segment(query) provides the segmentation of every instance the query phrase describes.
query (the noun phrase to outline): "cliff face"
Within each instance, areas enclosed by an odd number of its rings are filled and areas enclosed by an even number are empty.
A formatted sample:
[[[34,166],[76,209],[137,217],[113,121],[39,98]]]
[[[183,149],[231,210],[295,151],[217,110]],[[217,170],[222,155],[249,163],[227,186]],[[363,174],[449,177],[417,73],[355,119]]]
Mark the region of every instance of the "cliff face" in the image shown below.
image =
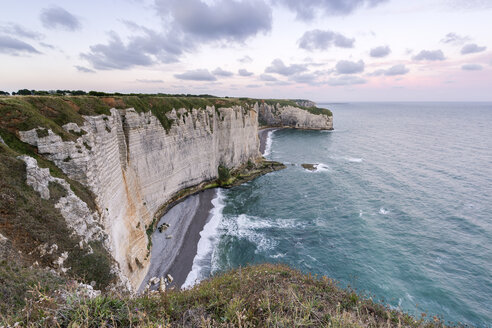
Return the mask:
[[[99,220],[107,235],[107,245],[120,268],[123,277],[127,277],[132,287],[136,289],[147,272],[149,263],[147,229],[161,206],[180,190],[216,178],[219,164],[232,168],[259,157],[258,122],[257,111],[236,106],[230,108],[220,108],[208,107],[203,110],[173,110],[166,115],[175,122],[167,133],[152,112],[138,113],[132,109],[121,110],[111,109],[111,115],[86,116],[82,127],[72,122],[63,126],[66,131],[72,131],[81,135],[76,141],[65,141],[49,129],[46,136],[40,136],[36,129],[19,132],[21,140],[38,148],[38,152],[52,161],[70,177],[89,187],[96,196]]]
[[[307,110],[288,105],[284,106],[279,105],[281,104],[271,105],[262,102],[258,107],[260,122],[265,125],[270,126],[288,127],[304,129],[325,130],[333,130],[333,120],[332,116],[321,114],[313,114]]]

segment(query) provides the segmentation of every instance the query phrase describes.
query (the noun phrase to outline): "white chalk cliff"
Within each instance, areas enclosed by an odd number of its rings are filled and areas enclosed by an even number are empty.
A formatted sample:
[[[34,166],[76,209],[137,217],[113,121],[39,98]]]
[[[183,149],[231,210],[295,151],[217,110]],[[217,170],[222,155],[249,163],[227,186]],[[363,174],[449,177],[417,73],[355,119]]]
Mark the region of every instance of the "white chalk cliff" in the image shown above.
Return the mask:
[[[80,127],[73,123],[63,126],[67,131],[86,132],[75,141],[64,141],[49,129],[46,137],[39,137],[36,129],[19,133],[23,141],[38,147],[38,151],[56,164],[70,177],[88,186],[95,195],[99,210],[100,222],[107,234],[110,251],[134,289],[138,288],[148,269],[148,241],[146,230],[161,206],[180,190],[216,178],[219,164],[232,168],[259,157],[258,120],[256,110],[239,107],[221,108],[208,107],[204,109],[188,111],[183,109],[170,112],[166,115],[175,121],[168,133],[151,112],[139,113],[132,109],[122,110],[111,109],[111,116],[104,115],[85,117],[85,123]]]
[[[80,236],[92,230],[95,222],[103,227],[107,247],[119,266],[120,280],[127,283],[130,289],[136,290],[147,273],[150,261],[147,230],[163,205],[181,190],[217,178],[219,164],[232,169],[260,157],[258,133],[258,113],[262,112],[264,121],[271,125],[313,129],[332,129],[332,118],[325,115],[315,115],[301,109],[289,106],[285,107],[255,104],[249,108],[237,106],[230,108],[183,109],[170,111],[165,115],[174,121],[169,131],[165,130],[156,116],[150,112],[138,113],[132,108],[124,110],[111,109],[111,115],[84,116],[85,122],[80,126],[74,123],[68,123],[62,128],[80,135],[75,141],[65,141],[58,135],[49,130],[45,133],[38,133],[37,129],[19,132],[21,140],[37,147],[39,153],[55,163],[69,177],[82,183],[94,193],[99,213],[83,213],[91,219],[86,225],[72,218],[68,210],[65,217],[68,226],[73,227]],[[38,173],[48,174],[32,163],[32,181],[43,179]],[[45,185],[33,182],[33,187],[46,194]],[[23,157],[27,164],[33,161]],[[62,186],[67,187],[63,182],[57,180]]]
[[[333,129],[333,116],[314,114],[306,110],[296,107],[291,106],[271,105],[263,103],[258,106],[259,117],[262,123],[269,126],[288,127],[294,128],[316,130],[329,130]]]

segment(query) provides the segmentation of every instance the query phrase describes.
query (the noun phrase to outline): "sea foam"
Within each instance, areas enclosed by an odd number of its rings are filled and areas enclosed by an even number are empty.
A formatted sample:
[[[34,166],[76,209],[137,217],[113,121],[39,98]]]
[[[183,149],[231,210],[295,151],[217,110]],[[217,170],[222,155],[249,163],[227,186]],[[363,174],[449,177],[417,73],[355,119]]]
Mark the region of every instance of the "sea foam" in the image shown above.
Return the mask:
[[[270,130],[269,132],[268,130],[267,137],[265,147],[265,149],[263,153],[263,156],[266,157],[270,155],[271,153],[272,141],[273,133],[277,130]]]
[[[211,213],[210,220],[205,225],[200,233],[200,239],[197,248],[197,253],[193,261],[192,268],[181,288],[190,288],[201,280],[207,276],[202,273],[203,269],[211,262],[212,253],[218,237],[218,228],[223,218],[222,211],[225,206],[224,201],[224,193],[219,189],[217,189],[216,197],[211,201],[214,206],[210,212]]]

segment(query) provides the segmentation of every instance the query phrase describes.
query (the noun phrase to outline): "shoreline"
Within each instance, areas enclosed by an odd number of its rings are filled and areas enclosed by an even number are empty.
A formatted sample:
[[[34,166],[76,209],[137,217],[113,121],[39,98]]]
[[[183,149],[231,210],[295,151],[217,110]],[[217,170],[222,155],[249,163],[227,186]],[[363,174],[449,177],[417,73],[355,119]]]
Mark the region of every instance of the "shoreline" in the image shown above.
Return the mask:
[[[274,128],[266,127],[268,128],[264,128],[258,131],[258,135],[260,139],[260,146],[259,150],[262,155],[263,157],[265,152],[267,142],[268,134],[271,131],[277,130],[280,128],[272,127]]]
[[[212,200],[216,198],[217,194],[216,188],[204,190],[188,196],[175,205],[160,218],[156,227],[163,223],[167,223],[171,226],[161,233],[156,229],[151,236],[152,240],[152,248],[150,266],[147,274],[139,287],[138,292],[142,292],[151,278],[156,277],[165,277],[168,273],[174,278],[172,283],[167,286],[169,288],[173,287],[179,290],[185,282],[189,274],[192,270],[194,260],[198,252],[198,244],[200,240],[200,235],[205,225],[211,218],[211,212],[214,207]],[[279,128],[265,128],[258,131],[258,135],[260,140],[260,152],[263,156],[266,147],[268,135],[270,131],[276,130]],[[152,285],[151,290],[157,289],[158,285]]]
[[[188,274],[191,270],[194,258],[197,252],[197,246],[200,239],[200,233],[209,218],[210,212],[213,207],[212,202],[216,195],[215,189],[208,189],[189,196],[185,199],[171,208],[169,211],[159,218],[158,226],[165,222],[171,226],[161,233],[156,229],[152,235],[152,248],[150,266],[147,274],[139,287],[138,292],[142,292],[150,279],[154,277],[165,277],[168,273],[174,278],[173,282],[167,286],[174,287],[179,289],[186,279]],[[150,289],[156,289],[158,285],[153,285]]]

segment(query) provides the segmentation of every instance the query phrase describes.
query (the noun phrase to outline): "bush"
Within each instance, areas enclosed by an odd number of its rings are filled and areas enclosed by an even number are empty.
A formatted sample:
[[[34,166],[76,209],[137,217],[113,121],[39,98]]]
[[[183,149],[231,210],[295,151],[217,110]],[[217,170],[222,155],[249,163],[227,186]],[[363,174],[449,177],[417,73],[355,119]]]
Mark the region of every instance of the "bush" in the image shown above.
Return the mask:
[[[218,181],[220,185],[227,183],[230,179],[231,177],[230,170],[226,167],[222,165],[219,165],[218,170]]]

